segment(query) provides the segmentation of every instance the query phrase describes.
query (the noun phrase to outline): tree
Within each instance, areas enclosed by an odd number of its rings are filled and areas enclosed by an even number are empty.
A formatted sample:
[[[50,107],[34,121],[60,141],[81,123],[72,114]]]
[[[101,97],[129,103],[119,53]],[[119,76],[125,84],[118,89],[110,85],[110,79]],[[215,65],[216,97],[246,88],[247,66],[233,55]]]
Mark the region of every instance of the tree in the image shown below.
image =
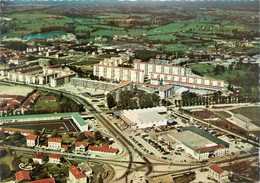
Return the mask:
[[[35,129],[33,131],[34,136],[35,135],[39,135],[40,134],[39,130]]]
[[[10,176],[11,172],[11,171],[8,165],[6,164],[2,164],[1,162],[0,167],[0,177],[1,179],[0,180],[2,181]]]
[[[86,135],[82,132],[78,135],[77,140],[78,141],[82,141],[86,139]]]
[[[113,96],[113,94],[112,96],[109,92],[106,97],[107,104],[109,108],[111,108],[116,106],[116,102]]]
[[[56,129],[54,130],[53,131],[51,135],[52,138],[58,137],[58,133]]]

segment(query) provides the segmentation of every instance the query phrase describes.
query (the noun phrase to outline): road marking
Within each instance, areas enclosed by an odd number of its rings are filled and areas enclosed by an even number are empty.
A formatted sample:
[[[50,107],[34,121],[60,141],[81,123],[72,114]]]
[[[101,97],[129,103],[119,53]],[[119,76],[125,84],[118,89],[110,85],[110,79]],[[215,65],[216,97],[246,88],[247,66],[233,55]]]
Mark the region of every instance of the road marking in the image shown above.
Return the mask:
[[[65,123],[63,121],[63,125],[66,127],[67,131],[70,131]]]

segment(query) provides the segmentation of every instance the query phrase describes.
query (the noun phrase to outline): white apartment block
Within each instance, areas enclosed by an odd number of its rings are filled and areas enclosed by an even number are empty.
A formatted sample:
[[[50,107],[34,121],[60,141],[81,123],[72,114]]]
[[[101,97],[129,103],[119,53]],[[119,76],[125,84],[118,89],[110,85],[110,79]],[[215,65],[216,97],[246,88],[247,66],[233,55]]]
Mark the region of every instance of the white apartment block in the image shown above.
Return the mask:
[[[141,62],[140,60],[136,59],[134,61],[134,68],[142,70],[144,70],[144,74],[147,75],[151,72],[155,72],[164,73],[180,75],[191,75],[191,69],[189,68],[184,67],[180,66],[175,66],[171,65],[161,64],[145,62]]]
[[[23,73],[13,72],[9,72],[8,75],[8,80],[17,82],[21,82],[29,84],[32,84],[36,83],[36,76],[29,74]]]
[[[201,77],[187,76],[171,74],[155,72],[150,72],[148,76],[149,79],[151,79],[151,84],[158,84],[158,79],[161,80],[163,80],[163,84],[174,84],[192,87],[197,87],[202,86],[200,87],[216,88],[220,88],[218,89],[224,88],[224,81],[215,79]]]
[[[97,64],[98,65],[94,65],[94,75],[100,77],[116,81],[121,81],[121,80],[134,82],[138,82],[143,83],[144,81],[144,71],[139,69],[128,68],[124,67],[119,67],[103,65]]]

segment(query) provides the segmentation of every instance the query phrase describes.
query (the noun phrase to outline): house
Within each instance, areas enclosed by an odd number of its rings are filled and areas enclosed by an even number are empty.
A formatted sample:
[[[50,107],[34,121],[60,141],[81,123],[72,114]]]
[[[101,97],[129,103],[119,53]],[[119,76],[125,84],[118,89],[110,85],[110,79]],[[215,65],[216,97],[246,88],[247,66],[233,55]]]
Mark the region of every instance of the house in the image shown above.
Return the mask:
[[[69,169],[69,179],[71,183],[85,183],[87,182],[87,178],[86,174],[82,172],[79,168],[73,165],[73,167],[72,165]]]
[[[229,172],[225,170],[224,170],[215,164],[212,164],[209,168],[209,177],[212,179],[218,180],[216,181],[220,183],[230,182],[228,178]]]
[[[39,136],[35,135],[28,135],[26,138],[26,143],[28,147],[33,147],[38,145],[39,143]]]
[[[49,154],[49,163],[54,163],[59,164],[61,161],[62,156],[60,155],[55,154],[51,154],[50,156]]]
[[[75,144],[75,151],[78,152],[86,152],[87,147],[89,143],[87,142],[81,142],[77,141]]]
[[[16,178],[16,182],[19,183],[27,182],[27,181],[31,180],[29,173],[26,171],[20,171],[15,174]]]
[[[28,182],[26,183],[55,183],[55,179],[52,177],[44,179],[34,181]]]
[[[48,139],[48,149],[55,150],[60,150],[61,148],[62,139],[58,138],[50,138],[52,139]]]
[[[43,164],[45,161],[47,157],[46,154],[42,153],[38,153],[34,155],[33,160],[35,163],[36,161],[40,164]]]
[[[89,146],[88,151],[89,149],[89,152],[101,153],[108,154],[112,154],[116,155],[118,151],[118,149],[114,148],[108,148],[110,147],[106,144],[101,147],[97,146]]]
[[[61,152],[66,152],[68,150],[69,146],[70,145],[64,145],[64,143],[61,147]]]

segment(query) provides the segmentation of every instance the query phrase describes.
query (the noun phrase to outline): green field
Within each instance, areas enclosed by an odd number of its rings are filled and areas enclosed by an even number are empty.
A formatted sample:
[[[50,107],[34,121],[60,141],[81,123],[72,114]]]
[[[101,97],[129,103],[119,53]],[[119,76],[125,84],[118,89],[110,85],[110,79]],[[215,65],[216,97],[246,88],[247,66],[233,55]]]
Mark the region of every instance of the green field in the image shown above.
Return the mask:
[[[232,116],[230,114],[224,111],[214,111],[214,113],[224,118],[229,118]]]
[[[252,120],[254,124],[257,124],[255,125],[260,126],[260,107],[242,107],[244,108],[240,108],[233,110],[230,111],[237,114],[240,114]]]

